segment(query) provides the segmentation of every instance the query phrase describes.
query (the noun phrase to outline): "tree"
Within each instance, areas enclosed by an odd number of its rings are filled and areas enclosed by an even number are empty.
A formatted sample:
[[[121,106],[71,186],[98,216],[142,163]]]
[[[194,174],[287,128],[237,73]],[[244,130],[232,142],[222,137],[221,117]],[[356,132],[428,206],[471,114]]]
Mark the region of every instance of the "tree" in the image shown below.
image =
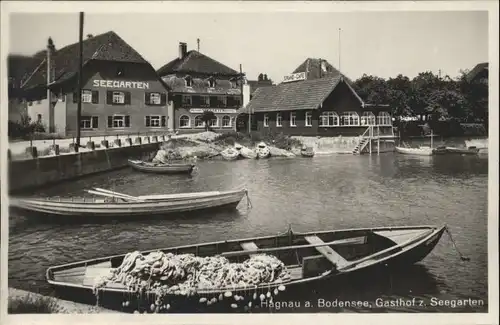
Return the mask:
[[[411,92],[411,80],[407,77],[400,74],[395,78],[389,78],[387,81],[389,103],[392,109],[392,115],[396,117],[409,116],[413,115],[411,109],[409,105],[409,100]]]
[[[208,131],[210,126],[210,121],[214,120],[216,119],[216,115],[211,111],[204,111],[202,116],[201,118],[202,120],[205,124],[205,130]]]
[[[359,79],[354,82],[354,87],[359,96],[365,101],[371,104],[389,104],[389,89],[385,80],[385,79],[373,76],[370,76],[365,74]]]

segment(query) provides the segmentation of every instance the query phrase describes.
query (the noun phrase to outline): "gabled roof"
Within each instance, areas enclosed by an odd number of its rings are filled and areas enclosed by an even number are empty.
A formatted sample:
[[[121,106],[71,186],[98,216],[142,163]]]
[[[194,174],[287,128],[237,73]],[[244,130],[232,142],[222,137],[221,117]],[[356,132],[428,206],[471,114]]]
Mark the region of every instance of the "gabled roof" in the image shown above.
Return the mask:
[[[269,87],[273,86],[273,84],[271,80],[261,80],[263,81],[255,80],[247,80],[247,83],[250,87],[250,94],[252,94],[258,89],[262,87]]]
[[[232,69],[221,63],[195,50],[192,50],[187,52],[183,59],[177,58],[171,61],[156,71],[160,76],[164,76],[168,74],[173,74],[181,72],[184,73],[193,73],[212,75],[220,75],[235,76],[240,74],[236,70]]]
[[[328,76],[339,76],[343,74],[326,60],[315,58],[308,58],[294,70],[293,73],[307,72],[307,78],[308,80],[312,79],[316,79]],[[352,84],[352,81],[348,78],[344,76],[345,80]],[[321,65],[325,66],[322,69]],[[321,75],[319,74],[321,70]]]
[[[488,72],[489,68],[489,64],[487,62],[485,63],[480,63],[475,66],[467,75],[466,77],[468,82],[470,82],[476,78],[479,74],[486,72]]]
[[[312,110],[317,109],[336,87],[343,81],[358,99],[361,105],[365,104],[349,84],[342,77],[337,75],[316,79],[286,83],[282,83],[275,86],[258,88],[253,95],[253,99],[247,105],[245,111],[260,112],[297,110]]]
[[[144,58],[113,31],[111,31],[83,40],[83,65],[92,60],[116,61],[123,62],[147,64],[150,65]],[[55,75],[54,82],[58,83],[71,78],[77,74],[79,62],[78,58],[79,54],[79,42],[66,46],[54,52],[53,56],[55,69]],[[42,85],[46,86],[46,69],[44,66],[47,59],[43,59],[25,83],[22,88],[30,88]]]

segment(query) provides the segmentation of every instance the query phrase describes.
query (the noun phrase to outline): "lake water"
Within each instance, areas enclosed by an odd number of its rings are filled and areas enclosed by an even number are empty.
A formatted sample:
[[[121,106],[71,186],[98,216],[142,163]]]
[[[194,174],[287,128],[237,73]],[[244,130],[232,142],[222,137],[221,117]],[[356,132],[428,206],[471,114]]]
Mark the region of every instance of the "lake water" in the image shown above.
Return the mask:
[[[488,281],[487,276],[487,226],[488,156],[465,157],[461,156],[414,157],[390,154],[356,156],[350,155],[317,156],[313,158],[226,161],[201,161],[197,172],[192,177],[144,174],[125,169],[58,185],[37,193],[41,195],[84,195],[84,190],[93,187],[102,187],[134,195],[160,193],[170,193],[232,189],[243,185],[248,187],[253,209],[247,210],[244,198],[237,211],[212,213],[193,218],[140,221],[110,224],[57,225],[44,223],[14,214],[10,216],[9,253],[9,286],[44,293],[51,292],[44,279],[45,269],[54,265],[137,250],[144,250],[177,245],[243,237],[271,235],[286,231],[290,223],[295,231],[307,231],[363,227],[434,224],[447,224],[461,252],[470,258],[469,262],[461,261],[446,233],[428,257],[418,264],[390,274],[374,275],[369,278],[354,278],[343,283],[333,282],[286,299],[303,302],[293,309],[283,308],[274,312],[398,311],[487,312]],[[433,297],[443,300],[466,299],[483,299],[484,305],[479,307],[421,306],[396,306],[380,308],[343,308],[316,305],[319,298],[326,301],[359,300],[375,302],[376,298],[391,299],[424,299],[428,304]],[[307,307],[304,301],[310,301],[314,307]]]

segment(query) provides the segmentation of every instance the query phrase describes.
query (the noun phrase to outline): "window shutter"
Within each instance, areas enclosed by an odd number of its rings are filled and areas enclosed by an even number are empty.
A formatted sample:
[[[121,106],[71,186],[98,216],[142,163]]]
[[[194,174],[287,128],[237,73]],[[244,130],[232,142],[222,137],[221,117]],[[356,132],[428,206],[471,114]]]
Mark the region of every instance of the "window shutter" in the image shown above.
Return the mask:
[[[95,104],[99,103],[99,91],[92,91],[92,103]]]
[[[167,99],[167,94],[165,93],[161,93],[161,104],[162,106],[166,105]]]
[[[176,95],[174,96],[174,100],[175,106],[173,107],[182,107],[182,95]]]
[[[149,92],[145,92],[145,103],[146,105],[150,105],[151,104],[150,99],[151,93]]]
[[[112,116],[108,116],[108,128],[113,128],[113,118]]]
[[[166,126],[166,118],[165,116],[161,116],[161,126],[164,127]]]
[[[96,130],[99,126],[98,125],[98,118],[97,116],[93,116],[92,119],[92,128],[96,128]]]
[[[146,127],[150,127],[150,116],[145,116],[145,125]]]
[[[73,103],[77,103],[78,101],[77,92],[73,92]]]
[[[112,105],[113,103],[112,99],[113,97],[113,92],[111,91],[107,91],[107,99],[106,103]]]
[[[124,117],[125,128],[126,127],[130,127],[130,116],[128,115]]]
[[[131,94],[132,93],[128,92],[123,93],[125,94],[125,101],[124,99],[125,105],[130,105],[131,103]]]

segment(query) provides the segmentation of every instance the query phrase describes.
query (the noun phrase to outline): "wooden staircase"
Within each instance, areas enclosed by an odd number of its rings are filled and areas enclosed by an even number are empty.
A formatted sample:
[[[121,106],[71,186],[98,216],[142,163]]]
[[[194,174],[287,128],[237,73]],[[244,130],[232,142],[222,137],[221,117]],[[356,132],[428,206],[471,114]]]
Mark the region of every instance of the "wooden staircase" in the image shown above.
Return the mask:
[[[355,155],[359,155],[361,152],[366,146],[369,143],[370,139],[371,138],[366,137],[362,137],[360,141],[357,145],[353,150],[352,153]]]

